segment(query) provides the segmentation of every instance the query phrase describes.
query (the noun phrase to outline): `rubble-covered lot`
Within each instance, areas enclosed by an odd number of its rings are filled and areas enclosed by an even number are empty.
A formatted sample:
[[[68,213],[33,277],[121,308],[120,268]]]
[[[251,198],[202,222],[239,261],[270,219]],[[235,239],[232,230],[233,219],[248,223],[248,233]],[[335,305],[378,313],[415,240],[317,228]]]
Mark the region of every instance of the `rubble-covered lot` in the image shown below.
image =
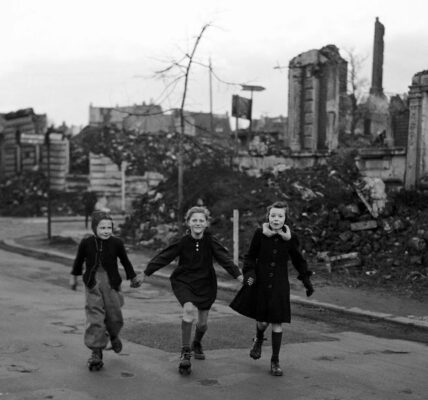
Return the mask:
[[[422,299],[428,299],[428,195],[422,192],[387,191],[387,201],[379,215],[373,212],[370,193],[365,192],[351,158],[333,158],[328,165],[307,169],[291,169],[275,174],[267,173],[258,178],[248,176],[244,173],[220,167],[196,168],[185,172],[185,208],[189,207],[202,200],[212,213],[211,229],[229,249],[233,249],[232,236],[232,220],[233,208],[240,211],[240,257],[245,253],[255,228],[264,221],[267,206],[277,200],[287,200],[290,210],[289,226],[300,239],[302,249],[311,267],[316,272],[318,284],[341,284],[350,286],[372,288],[379,291],[391,291],[398,295]],[[177,234],[176,218],[177,190],[176,178],[164,182],[155,190],[143,196],[135,206],[135,211],[123,226],[123,234],[135,241],[136,245],[155,249],[163,246]]]

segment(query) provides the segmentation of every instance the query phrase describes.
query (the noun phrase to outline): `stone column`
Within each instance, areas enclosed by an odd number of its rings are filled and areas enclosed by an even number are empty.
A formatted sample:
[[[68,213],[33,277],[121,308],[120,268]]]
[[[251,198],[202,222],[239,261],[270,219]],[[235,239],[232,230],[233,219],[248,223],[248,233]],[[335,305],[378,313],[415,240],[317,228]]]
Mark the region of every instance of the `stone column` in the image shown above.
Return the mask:
[[[376,19],[375,24],[374,43],[373,50],[372,73],[372,79],[370,91],[370,94],[381,96],[383,95],[383,89],[382,85],[383,77],[383,67],[384,39],[385,28],[383,24],[379,22],[378,16]]]
[[[301,138],[301,116],[303,111],[301,107],[302,103],[302,90],[303,72],[302,68],[294,67],[290,63],[289,74],[288,113],[288,128],[289,146],[294,151],[300,151],[302,147]]]
[[[412,80],[412,84],[409,91],[409,123],[408,138],[406,158],[405,185],[405,189],[412,189],[428,185],[428,70],[415,74]]]

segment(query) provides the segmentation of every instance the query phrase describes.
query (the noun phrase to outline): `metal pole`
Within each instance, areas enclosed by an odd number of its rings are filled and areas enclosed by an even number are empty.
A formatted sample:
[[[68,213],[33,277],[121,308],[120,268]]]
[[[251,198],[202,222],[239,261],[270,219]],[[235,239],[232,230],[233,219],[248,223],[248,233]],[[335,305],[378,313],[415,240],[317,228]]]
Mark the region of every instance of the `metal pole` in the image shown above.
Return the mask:
[[[233,259],[235,264],[238,265],[239,259],[239,210],[235,209],[233,211]]]
[[[126,173],[127,163],[126,161],[122,161],[121,164],[121,208],[123,212],[125,211],[126,207]]]
[[[48,238],[50,241],[51,237],[51,181],[50,160],[50,130],[46,131],[47,139],[47,175],[48,179],[47,186],[47,232]]]

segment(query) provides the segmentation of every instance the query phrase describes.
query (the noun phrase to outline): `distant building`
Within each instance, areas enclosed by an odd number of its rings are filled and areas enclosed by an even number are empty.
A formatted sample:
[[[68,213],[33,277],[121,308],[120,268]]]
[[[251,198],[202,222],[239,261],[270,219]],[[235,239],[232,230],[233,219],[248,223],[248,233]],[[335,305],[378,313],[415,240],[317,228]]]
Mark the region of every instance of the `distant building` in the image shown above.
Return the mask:
[[[20,173],[26,170],[33,170],[38,168],[41,162],[42,153],[41,152],[41,147],[44,143],[44,139],[47,126],[47,119],[46,114],[35,114],[32,108],[28,108],[4,114],[1,114],[0,123],[0,176],[12,176]]]
[[[138,105],[118,107],[95,107],[91,104],[89,108],[89,126],[95,126],[114,125],[120,129],[131,130],[143,134],[171,133],[181,129],[180,113],[179,109],[173,109],[170,113],[165,113],[160,105],[150,104],[143,103],[142,105]],[[231,132],[229,118],[228,114],[213,114],[211,118],[211,113],[184,111],[184,133],[191,136],[203,136],[210,133],[212,128],[215,134],[229,137]]]

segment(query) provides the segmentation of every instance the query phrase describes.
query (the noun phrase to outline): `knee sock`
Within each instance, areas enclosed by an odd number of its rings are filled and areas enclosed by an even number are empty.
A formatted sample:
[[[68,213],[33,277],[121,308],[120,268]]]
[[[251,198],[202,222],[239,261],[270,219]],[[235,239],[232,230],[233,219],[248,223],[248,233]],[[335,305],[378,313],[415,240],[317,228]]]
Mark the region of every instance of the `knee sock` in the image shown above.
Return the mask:
[[[190,343],[192,330],[192,322],[187,322],[183,320],[182,321],[181,327],[182,329],[182,347],[190,347]]]
[[[207,325],[201,325],[197,324],[196,327],[194,339],[195,342],[201,342],[202,339],[204,335],[207,330]]]
[[[273,332],[272,330],[272,354],[271,361],[275,361],[278,362],[279,360],[279,354],[281,346],[282,338],[282,332]]]
[[[267,327],[267,326],[260,325],[258,322],[256,325],[256,338],[260,341],[262,341],[264,338],[264,333]]]

